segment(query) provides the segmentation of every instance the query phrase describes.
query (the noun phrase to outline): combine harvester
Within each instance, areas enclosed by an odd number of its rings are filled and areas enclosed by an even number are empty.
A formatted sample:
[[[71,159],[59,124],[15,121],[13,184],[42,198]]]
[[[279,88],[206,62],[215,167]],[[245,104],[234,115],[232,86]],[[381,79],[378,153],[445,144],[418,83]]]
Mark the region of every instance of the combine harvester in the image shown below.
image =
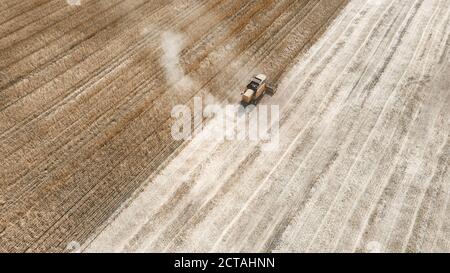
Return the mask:
[[[263,74],[259,74],[251,79],[250,83],[247,85],[247,89],[241,93],[242,96],[241,103],[243,106],[247,106],[251,104],[252,104],[256,105],[266,93],[272,96],[275,94],[275,90],[272,86],[268,85],[266,80],[267,76]]]

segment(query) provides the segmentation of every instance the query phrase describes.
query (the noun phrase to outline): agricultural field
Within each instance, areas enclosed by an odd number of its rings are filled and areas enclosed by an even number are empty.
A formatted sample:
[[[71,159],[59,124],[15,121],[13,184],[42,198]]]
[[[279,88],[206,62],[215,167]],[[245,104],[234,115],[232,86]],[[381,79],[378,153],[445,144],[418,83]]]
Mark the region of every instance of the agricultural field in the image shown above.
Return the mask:
[[[33,0],[27,1],[5,0],[0,3],[0,232],[0,252],[59,252],[72,250],[93,252],[450,252],[450,123],[450,64],[449,60],[450,8],[447,0],[262,0],[255,1],[217,0]],[[251,76],[263,72],[277,88],[276,95],[263,97],[259,105],[278,105],[280,110],[278,149],[266,152],[259,141],[226,140],[214,135],[206,138],[200,133],[189,140],[175,140],[171,133],[173,107],[182,104],[193,107],[195,97],[205,98],[204,104],[238,105],[241,93]],[[214,126],[215,119],[205,119],[205,127]]]

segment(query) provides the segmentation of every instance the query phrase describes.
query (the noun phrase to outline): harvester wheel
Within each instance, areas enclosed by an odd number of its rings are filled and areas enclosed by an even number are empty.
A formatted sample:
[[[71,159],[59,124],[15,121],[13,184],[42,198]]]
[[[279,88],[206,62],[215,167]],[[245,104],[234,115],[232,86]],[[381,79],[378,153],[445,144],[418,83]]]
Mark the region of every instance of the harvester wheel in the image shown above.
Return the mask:
[[[275,88],[273,86],[269,86],[269,84],[266,88],[266,92],[271,96],[273,96],[276,92]]]

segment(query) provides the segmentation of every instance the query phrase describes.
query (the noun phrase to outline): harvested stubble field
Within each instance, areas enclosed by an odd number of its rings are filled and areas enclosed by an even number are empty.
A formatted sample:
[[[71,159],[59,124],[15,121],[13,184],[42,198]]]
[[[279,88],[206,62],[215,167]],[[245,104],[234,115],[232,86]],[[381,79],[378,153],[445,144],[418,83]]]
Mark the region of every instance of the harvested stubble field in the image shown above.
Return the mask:
[[[214,0],[81,0],[81,5],[72,5],[60,0],[5,1],[0,2],[0,251],[64,251],[70,242],[79,242],[85,251],[450,251],[449,109],[449,58],[450,7],[447,0],[270,0],[248,1]],[[222,104],[239,102],[239,93],[250,75],[263,71],[279,84],[277,95],[263,99],[262,103],[281,105],[280,150],[264,153],[258,143],[195,138],[189,142],[174,141],[170,133],[172,107],[180,103],[191,105],[194,96],[211,97]]]

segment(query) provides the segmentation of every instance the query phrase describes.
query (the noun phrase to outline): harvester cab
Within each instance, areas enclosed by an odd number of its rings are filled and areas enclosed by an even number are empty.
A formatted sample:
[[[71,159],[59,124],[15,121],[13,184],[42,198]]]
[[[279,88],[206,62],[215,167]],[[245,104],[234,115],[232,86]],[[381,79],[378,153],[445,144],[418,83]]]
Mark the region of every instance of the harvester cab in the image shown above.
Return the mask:
[[[251,81],[250,82],[247,86],[245,91],[241,92],[242,98],[241,103],[245,106],[250,104],[254,104],[256,105],[266,92],[272,95],[274,94],[274,89],[268,85],[266,81],[267,77],[267,76],[263,74],[259,74],[259,75],[252,77]]]

